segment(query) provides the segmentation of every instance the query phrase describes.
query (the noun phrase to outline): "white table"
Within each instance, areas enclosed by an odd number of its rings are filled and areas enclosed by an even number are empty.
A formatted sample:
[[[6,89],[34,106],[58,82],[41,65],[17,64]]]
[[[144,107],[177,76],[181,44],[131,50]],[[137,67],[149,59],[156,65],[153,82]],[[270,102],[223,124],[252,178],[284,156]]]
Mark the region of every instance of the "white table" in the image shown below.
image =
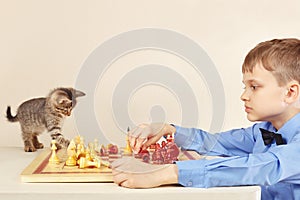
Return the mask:
[[[0,147],[0,176],[1,180],[0,187],[0,199],[5,200],[16,199],[29,200],[73,200],[77,199],[88,200],[102,200],[117,199],[127,200],[137,199],[141,200],[174,199],[183,199],[187,200],[200,199],[219,200],[217,199],[228,200],[260,200],[260,186],[234,187],[222,187],[205,189],[199,188],[189,188],[173,186],[169,186],[150,189],[129,189],[120,187],[112,183],[25,183],[21,182],[20,174],[23,170],[40,152],[40,151],[32,153],[25,153],[21,147]]]

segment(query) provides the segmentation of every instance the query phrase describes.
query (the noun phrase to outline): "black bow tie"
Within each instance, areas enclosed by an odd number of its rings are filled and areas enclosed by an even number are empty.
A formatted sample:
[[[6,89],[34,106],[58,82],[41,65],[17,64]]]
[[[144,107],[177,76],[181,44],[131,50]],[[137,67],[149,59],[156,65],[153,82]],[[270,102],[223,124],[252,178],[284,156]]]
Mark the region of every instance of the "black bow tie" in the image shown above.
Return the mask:
[[[277,145],[279,145],[286,144],[284,140],[283,139],[281,134],[276,133],[260,128],[260,130],[262,135],[263,141],[264,139],[264,144],[267,145],[271,144],[275,138],[275,140]]]

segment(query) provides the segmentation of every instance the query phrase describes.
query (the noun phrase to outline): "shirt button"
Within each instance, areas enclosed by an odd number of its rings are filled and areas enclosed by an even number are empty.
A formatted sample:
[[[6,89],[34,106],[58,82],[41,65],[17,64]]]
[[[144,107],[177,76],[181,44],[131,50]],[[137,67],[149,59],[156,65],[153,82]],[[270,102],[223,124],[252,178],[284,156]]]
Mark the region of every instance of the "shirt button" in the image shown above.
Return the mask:
[[[193,183],[194,182],[190,181],[187,183],[187,187],[188,185],[189,187],[193,185]]]

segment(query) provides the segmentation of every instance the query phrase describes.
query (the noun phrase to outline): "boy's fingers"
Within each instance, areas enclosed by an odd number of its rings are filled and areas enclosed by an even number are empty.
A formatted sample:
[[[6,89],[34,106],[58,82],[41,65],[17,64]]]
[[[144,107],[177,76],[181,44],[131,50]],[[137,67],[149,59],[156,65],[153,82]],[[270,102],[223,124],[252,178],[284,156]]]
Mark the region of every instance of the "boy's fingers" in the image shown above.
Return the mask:
[[[119,184],[117,185],[122,186],[122,183],[127,180],[127,175],[125,173],[117,172],[114,170],[113,171],[113,179],[114,183]]]
[[[136,141],[136,143],[133,149],[134,151],[134,153],[138,153],[140,150],[143,144],[146,139],[147,138],[137,138]]]
[[[128,138],[129,140],[130,147],[134,147],[136,143],[136,137],[129,136]]]
[[[133,148],[136,146],[137,140],[140,136],[141,134],[141,129],[139,127],[135,127],[133,130],[129,131],[128,135],[129,141],[130,146]]]
[[[125,158],[121,158],[116,160],[111,163],[112,170],[113,169],[119,168],[123,165],[127,165],[126,164],[130,163],[133,158],[129,157],[123,157]]]
[[[155,143],[156,139],[155,141],[155,138],[151,138],[149,139],[145,142],[144,142],[142,146],[142,150],[143,150],[147,149],[150,145]]]
[[[135,135],[138,128],[139,127],[134,127],[133,129],[128,132],[128,136],[131,137],[137,137]]]

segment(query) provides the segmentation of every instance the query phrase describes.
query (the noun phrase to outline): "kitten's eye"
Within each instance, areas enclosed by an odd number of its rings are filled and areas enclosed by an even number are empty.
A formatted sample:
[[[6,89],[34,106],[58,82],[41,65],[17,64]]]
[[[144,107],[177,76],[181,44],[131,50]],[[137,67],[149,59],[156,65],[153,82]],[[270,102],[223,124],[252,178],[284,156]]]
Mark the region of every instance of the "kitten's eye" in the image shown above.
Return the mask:
[[[63,112],[64,110],[64,109],[57,107],[55,108],[57,112]]]

